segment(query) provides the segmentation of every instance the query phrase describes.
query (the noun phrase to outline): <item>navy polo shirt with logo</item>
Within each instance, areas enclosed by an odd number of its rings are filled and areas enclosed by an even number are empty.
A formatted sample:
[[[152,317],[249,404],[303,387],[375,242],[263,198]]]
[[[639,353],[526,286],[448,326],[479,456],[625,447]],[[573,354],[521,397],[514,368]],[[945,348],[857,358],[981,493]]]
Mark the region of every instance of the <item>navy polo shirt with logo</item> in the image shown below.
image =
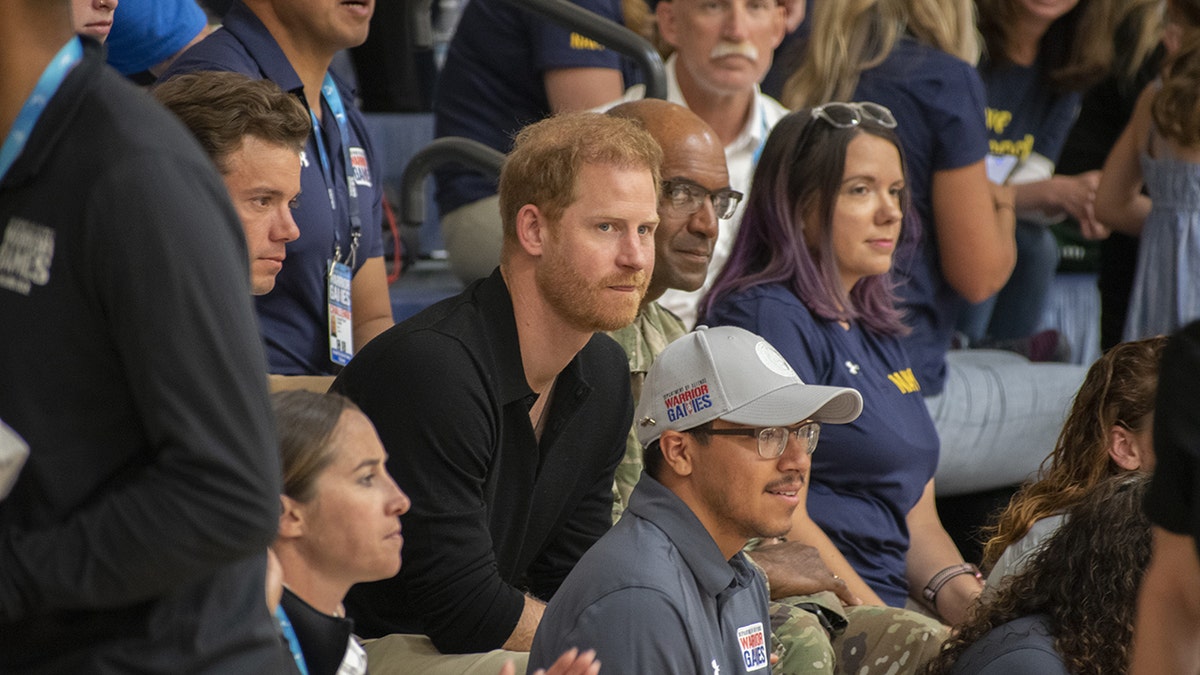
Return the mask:
[[[527,672],[549,667],[567,648],[594,649],[606,675],[639,673],[703,675],[769,674],[770,630],[766,582],[741,551],[727,560],[696,516],[682,500],[656,480],[643,474],[620,521],[583,556],[547,607],[532,646]]]
[[[337,244],[344,258],[351,242],[350,206],[343,147],[337,123],[327,103],[322,99],[321,135],[327,147],[337,208],[331,208],[327,183],[321,168],[315,135],[310,134],[302,159],[301,196],[293,215],[301,237],[287,244],[285,262],[271,293],[254,298],[271,373],[290,375],[335,373],[335,367],[329,356],[329,325],[326,282],[328,263]],[[307,106],[315,102],[305,100],[301,79],[262,22],[240,1],[226,15],[223,27],[183,54],[160,79],[183,73],[210,70],[231,71],[275,82],[285,91],[295,94]],[[382,193],[373,151],[363,119],[355,104],[355,93],[334,75],[347,114],[350,151],[361,223],[361,237],[353,270],[355,274],[367,258],[382,257]]]

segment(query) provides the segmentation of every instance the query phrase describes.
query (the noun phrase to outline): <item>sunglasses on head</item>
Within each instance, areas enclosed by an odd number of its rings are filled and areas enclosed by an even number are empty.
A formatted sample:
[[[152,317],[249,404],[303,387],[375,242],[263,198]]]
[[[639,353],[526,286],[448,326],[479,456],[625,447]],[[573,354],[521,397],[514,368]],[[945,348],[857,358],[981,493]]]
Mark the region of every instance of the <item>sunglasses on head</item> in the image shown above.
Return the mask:
[[[892,129],[896,128],[897,122],[889,109],[876,103],[870,102],[832,102],[812,108],[811,114],[814,118],[818,118],[837,128],[844,129],[859,126],[864,119],[875,123],[885,128]]]

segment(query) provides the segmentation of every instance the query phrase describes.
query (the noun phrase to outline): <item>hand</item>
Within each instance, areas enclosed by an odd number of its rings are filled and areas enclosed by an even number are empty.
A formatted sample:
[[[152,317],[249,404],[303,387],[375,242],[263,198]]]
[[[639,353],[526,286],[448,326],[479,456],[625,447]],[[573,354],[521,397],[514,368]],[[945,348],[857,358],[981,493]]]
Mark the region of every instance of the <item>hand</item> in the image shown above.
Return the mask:
[[[1108,236],[1108,229],[1096,219],[1094,211],[1095,198],[1101,175],[1100,171],[1090,171],[1074,176],[1055,175],[1051,180],[1055,183],[1054,193],[1057,197],[1059,207],[1079,223],[1081,234],[1088,239],[1102,239]]]
[[[590,650],[580,653],[578,649],[572,648],[562,654],[556,662],[548,669],[538,669],[533,675],[599,675],[601,664],[596,658],[595,650]],[[510,660],[502,668],[499,675],[515,675],[515,667]]]
[[[845,605],[859,605],[863,602],[850,591],[844,580],[833,574],[825,565],[816,548],[797,542],[786,542],[758,547],[750,553],[755,563],[761,567],[768,577],[772,600],[797,595],[809,595],[824,591],[833,591]]]
[[[1084,239],[1096,241],[1107,239],[1111,235],[1112,230],[1093,218],[1092,223],[1079,222],[1080,226],[1080,234]]]

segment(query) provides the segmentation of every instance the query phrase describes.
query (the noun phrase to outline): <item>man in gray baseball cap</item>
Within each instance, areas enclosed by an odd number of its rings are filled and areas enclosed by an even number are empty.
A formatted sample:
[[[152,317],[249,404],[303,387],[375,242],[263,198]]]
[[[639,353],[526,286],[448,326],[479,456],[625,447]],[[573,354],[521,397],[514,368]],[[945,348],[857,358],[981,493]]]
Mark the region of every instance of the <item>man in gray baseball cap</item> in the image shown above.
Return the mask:
[[[861,413],[862,399],[855,389],[805,385],[783,358],[765,339],[737,327],[700,328],[667,346],[650,369],[634,419],[639,439],[645,447],[645,472],[635,488],[624,516],[578,563],[551,602],[534,640],[529,669],[548,666],[566,647],[594,648],[607,673],[686,673],[721,674],[769,672],[770,629],[765,581],[740,551],[749,539],[787,534],[822,423],[847,423]]]

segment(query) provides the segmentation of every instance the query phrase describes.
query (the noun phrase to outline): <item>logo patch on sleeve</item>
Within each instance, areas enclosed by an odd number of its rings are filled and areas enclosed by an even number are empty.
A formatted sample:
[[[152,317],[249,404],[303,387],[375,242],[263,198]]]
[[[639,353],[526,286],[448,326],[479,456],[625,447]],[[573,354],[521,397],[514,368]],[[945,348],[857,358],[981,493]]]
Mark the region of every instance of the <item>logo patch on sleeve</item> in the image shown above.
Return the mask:
[[[763,624],[760,622],[738,628],[737,635],[738,645],[747,672],[757,671],[768,667],[769,658]]]
[[[370,171],[366,155],[363,149],[358,147],[351,147],[349,150],[350,159],[352,167],[352,173],[355,184],[359,186],[370,187],[372,186]]]
[[[0,287],[26,296],[30,295],[33,285],[44,286],[50,281],[50,273],[55,247],[55,230],[18,217],[12,217],[4,229],[2,243],[0,243]]]

